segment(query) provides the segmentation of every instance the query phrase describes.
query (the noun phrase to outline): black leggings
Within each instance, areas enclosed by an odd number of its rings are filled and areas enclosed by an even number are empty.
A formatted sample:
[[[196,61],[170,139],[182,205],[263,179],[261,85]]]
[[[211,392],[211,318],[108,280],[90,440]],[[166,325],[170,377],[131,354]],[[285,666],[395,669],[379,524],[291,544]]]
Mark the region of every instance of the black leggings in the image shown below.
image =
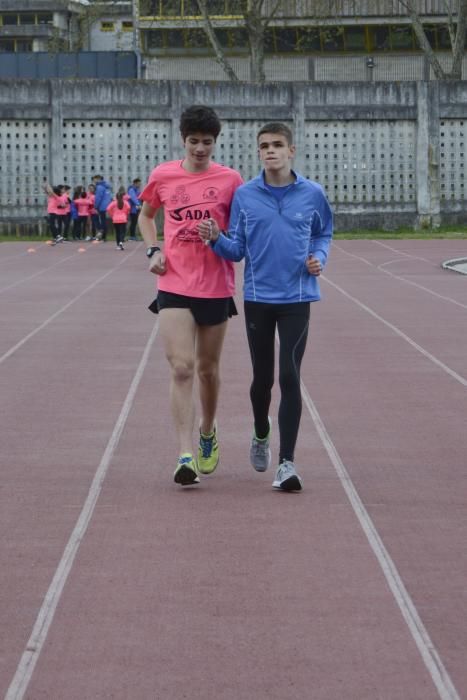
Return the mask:
[[[302,402],[300,386],[300,367],[306,346],[309,323],[310,309],[310,302],[304,302],[285,304],[273,304],[244,301],[246,327],[253,369],[253,379],[250,389],[250,394],[257,437],[265,437],[269,431],[268,418],[272,388],[274,383],[275,333],[277,327],[279,338],[279,381],[281,394],[278,417],[280,445],[279,454],[279,462],[285,459],[293,461],[302,410]]]

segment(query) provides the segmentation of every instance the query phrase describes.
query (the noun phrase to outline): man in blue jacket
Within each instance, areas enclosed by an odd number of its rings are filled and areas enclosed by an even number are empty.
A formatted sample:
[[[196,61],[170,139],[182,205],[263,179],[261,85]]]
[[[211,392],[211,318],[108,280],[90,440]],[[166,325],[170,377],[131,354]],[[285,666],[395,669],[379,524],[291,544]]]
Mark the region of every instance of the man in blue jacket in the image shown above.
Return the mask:
[[[229,260],[239,261],[245,257],[244,290],[245,320],[253,371],[250,395],[254,418],[254,432],[250,449],[250,461],[257,472],[265,472],[271,462],[270,442],[271,424],[269,413],[274,375],[274,356],[276,327],[279,338],[279,380],[281,395],[278,415],[279,437],[279,461],[272,487],[286,491],[302,490],[302,481],[294,466],[294,454],[302,411],[300,368],[306,345],[310,313],[310,303],[320,299],[318,278],[327,260],[333,229],[332,213],[324,192],[319,184],[306,179],[292,170],[291,164],[295,151],[292,133],[286,124],[271,122],[262,127],[257,138],[260,159],[264,167],[260,175],[237,189],[232,203],[229,233],[220,231],[215,219],[199,224],[199,233],[217,255]]]
[[[105,241],[106,241],[107,229],[107,208],[112,200],[111,185],[100,175],[95,175],[92,179],[95,185],[95,196],[94,207],[98,213],[98,237]]]
[[[141,207],[141,202],[139,198],[141,191],[141,178],[135,178],[127,191],[129,198],[130,208],[130,217],[129,240],[136,240],[136,230],[138,218]]]

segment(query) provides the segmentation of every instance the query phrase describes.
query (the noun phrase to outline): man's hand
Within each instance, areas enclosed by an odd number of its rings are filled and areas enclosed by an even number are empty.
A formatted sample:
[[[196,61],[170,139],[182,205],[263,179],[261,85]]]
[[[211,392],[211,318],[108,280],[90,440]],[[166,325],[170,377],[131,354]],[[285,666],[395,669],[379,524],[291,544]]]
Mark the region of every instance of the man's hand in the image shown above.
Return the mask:
[[[209,219],[202,222],[198,225],[198,232],[203,242],[207,245],[211,241],[216,241],[219,236],[220,232],[219,227],[217,223],[214,219]]]
[[[310,275],[317,276],[321,275],[322,267],[321,263],[318,259],[311,255],[307,258],[306,265],[307,269]]]
[[[165,274],[166,270],[166,260],[165,256],[162,251],[159,251],[154,254],[150,260],[149,271],[155,274],[161,275]]]

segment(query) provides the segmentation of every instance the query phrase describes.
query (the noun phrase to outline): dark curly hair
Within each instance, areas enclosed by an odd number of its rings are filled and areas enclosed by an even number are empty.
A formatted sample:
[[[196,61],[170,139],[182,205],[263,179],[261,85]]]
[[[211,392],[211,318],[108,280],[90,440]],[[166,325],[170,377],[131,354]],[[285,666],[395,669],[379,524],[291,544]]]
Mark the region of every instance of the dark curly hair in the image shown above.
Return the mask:
[[[200,133],[212,135],[216,139],[220,132],[221,128],[221,123],[215,111],[209,107],[198,105],[194,105],[183,111],[180,120],[180,132],[184,141],[189,134]]]

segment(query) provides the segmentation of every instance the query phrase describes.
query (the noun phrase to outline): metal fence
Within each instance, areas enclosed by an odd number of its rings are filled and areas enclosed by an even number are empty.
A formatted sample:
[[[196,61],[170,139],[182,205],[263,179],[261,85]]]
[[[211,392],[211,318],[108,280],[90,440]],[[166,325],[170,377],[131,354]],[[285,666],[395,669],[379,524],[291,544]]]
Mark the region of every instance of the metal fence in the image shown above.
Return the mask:
[[[111,51],[81,51],[64,53],[48,52],[5,52],[1,54],[0,67],[0,79],[8,78],[13,79],[90,78],[108,79],[125,78],[137,78],[137,59],[135,53],[131,52]]]

